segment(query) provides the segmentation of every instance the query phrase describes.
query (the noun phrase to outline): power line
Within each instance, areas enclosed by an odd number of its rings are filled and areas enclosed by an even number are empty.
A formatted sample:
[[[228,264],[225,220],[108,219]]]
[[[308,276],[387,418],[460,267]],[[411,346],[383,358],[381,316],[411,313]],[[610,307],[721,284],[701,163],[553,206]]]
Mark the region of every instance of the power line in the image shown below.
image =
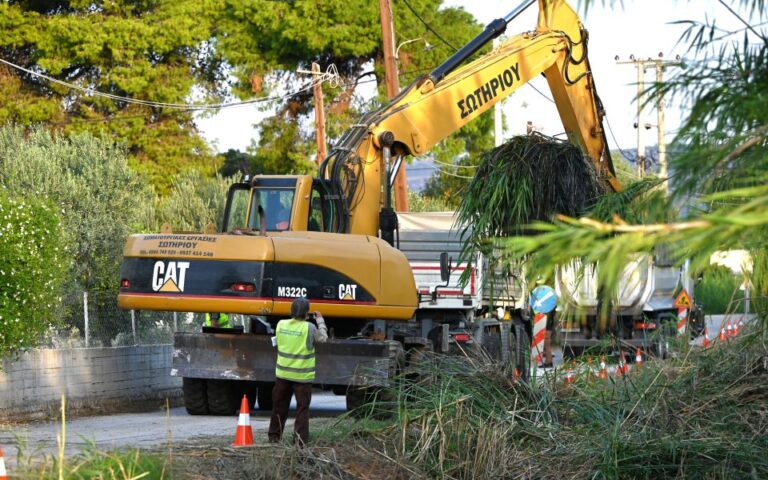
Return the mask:
[[[189,111],[206,110],[217,110],[231,107],[263,103],[288,98],[312,88],[312,82],[305,86],[294,92],[279,96],[254,99],[237,102],[232,102],[213,104],[186,104],[159,102],[138,99],[111,94],[89,88],[83,87],[42,74],[0,58],[1,63],[34,76],[65,87],[74,90],[90,95],[98,96],[127,103],[151,107],[176,109]]]
[[[527,85],[534,89],[540,95],[549,101],[553,103],[555,103],[555,101],[537,88],[532,83],[528,82]]]
[[[607,115],[604,119],[607,126],[610,134],[621,156],[628,162],[632,163],[632,160],[631,160],[625,155],[618,142],[615,136],[610,123],[607,117]]]
[[[433,160],[434,163],[450,167],[461,168],[479,168],[479,166],[475,165],[468,165],[452,164],[435,160]]]
[[[454,50],[459,50],[444,38],[436,31],[432,28],[430,24],[423,19],[419,14],[411,5],[407,0],[402,0],[407,7],[422,24],[441,41],[450,48]]]

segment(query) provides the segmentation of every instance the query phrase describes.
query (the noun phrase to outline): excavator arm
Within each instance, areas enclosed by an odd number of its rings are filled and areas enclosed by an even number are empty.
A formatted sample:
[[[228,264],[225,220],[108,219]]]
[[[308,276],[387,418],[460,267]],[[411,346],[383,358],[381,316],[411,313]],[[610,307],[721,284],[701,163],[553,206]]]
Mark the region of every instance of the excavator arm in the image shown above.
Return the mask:
[[[527,0],[504,19],[495,20],[474,40],[429,74],[414,82],[389,104],[377,111],[367,115],[343,137],[321,172],[330,182],[344,185],[338,192],[347,198],[348,223],[346,232],[377,236],[381,226],[380,211],[388,206],[388,182],[391,174],[391,166],[399,156],[424,154],[446,137],[473,120],[536,76],[543,74],[546,78],[569,141],[580,146],[615,191],[622,188],[616,177],[602,124],[604,110],[597,94],[588,59],[588,34],[575,11],[562,0],[538,0],[539,16],[536,29],[513,37],[489,53],[463,66],[458,65],[490,40],[503,32],[509,22],[535,0]]]

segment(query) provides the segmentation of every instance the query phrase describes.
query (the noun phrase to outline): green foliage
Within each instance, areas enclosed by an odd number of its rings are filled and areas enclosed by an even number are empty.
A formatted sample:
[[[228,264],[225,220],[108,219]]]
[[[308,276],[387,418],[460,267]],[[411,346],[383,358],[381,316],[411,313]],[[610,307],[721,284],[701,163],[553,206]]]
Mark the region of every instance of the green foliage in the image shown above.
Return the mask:
[[[158,231],[163,224],[169,224],[176,231],[204,231],[207,225],[213,225],[219,232],[222,224],[228,189],[235,179],[218,176],[214,178],[210,178],[195,170],[180,174],[174,179],[170,194],[165,198],[159,198],[154,217],[155,222],[149,230]]]
[[[58,323],[61,303],[59,293],[67,277],[69,260],[66,243],[58,213],[42,199],[32,197],[24,199],[10,197],[6,191],[0,190],[0,358],[37,345],[50,326]]]
[[[0,127],[0,185],[6,191],[19,196],[42,199],[58,206],[61,216],[62,228],[72,249],[70,253],[72,262],[69,288],[116,290],[122,249],[128,234],[144,228],[142,224],[147,215],[146,205],[151,205],[151,194],[140,177],[127,166],[125,150],[111,141],[98,139],[87,133],[70,135],[52,134],[39,127],[26,132],[18,127]]]
[[[310,160],[313,142],[302,132],[298,121],[288,115],[279,115],[269,118],[261,123],[258,143],[249,150],[253,157],[252,165],[254,166],[252,174],[258,172],[270,174],[304,174],[313,172],[316,168]]]
[[[453,210],[453,206],[439,198],[431,197],[425,194],[409,190],[408,195],[409,208],[411,212],[444,212]]]
[[[158,102],[185,103],[194,90],[216,98],[225,84],[224,67],[209,43],[221,2],[176,1],[138,2],[120,0],[112,2],[0,2],[0,28],[4,33],[0,41],[0,57],[37,72],[87,88],[111,94]],[[40,122],[61,128],[66,132],[98,132],[126,143],[133,164],[149,175],[156,185],[163,187],[174,173],[211,158],[206,145],[196,133],[191,112],[164,108],[150,108],[86,94],[36,78],[3,65],[0,69],[0,123],[14,122],[27,125]]]
[[[626,222],[634,223],[671,221],[676,217],[668,199],[659,188],[664,181],[654,178],[647,177],[624,185],[624,189],[619,192],[608,193],[597,199],[595,204],[588,213],[590,217],[603,221],[610,221],[615,218],[619,218]]]
[[[471,228],[475,239],[506,235],[523,230],[525,225],[533,221],[549,221],[555,214],[578,215],[588,210],[607,189],[600,181],[591,161],[573,144],[536,133],[514,137],[504,144],[483,154],[475,175],[462,196],[458,211],[458,220],[466,231]]]
[[[743,296],[743,292],[739,288],[743,282],[743,278],[736,276],[729,268],[718,265],[710,265],[701,271],[702,279],[694,288],[694,297],[697,304],[701,304],[706,314],[744,313]]]

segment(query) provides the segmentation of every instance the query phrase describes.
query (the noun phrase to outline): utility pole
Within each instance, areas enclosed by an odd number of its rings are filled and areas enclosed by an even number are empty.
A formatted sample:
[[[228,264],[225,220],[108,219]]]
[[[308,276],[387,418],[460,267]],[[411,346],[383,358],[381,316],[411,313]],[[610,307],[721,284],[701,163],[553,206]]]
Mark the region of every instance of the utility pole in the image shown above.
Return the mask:
[[[324,103],[324,98],[322,90],[322,73],[319,64],[313,62],[311,71],[301,69],[297,69],[297,73],[312,75],[313,81],[313,92],[315,112],[316,144],[317,142],[317,156],[316,160],[319,165],[327,155],[327,148],[325,122]]]
[[[319,78],[321,72],[319,64],[312,62],[313,86],[315,109],[316,139],[317,143],[317,160],[318,166],[324,160],[327,155],[327,150],[324,107],[324,99],[322,89],[322,83]]]
[[[637,82],[638,91],[637,95],[638,111],[638,117],[635,126],[638,130],[637,135],[638,152],[637,156],[638,166],[638,174],[641,178],[645,176],[646,156],[645,145],[643,135],[643,129],[650,129],[652,125],[644,123],[643,114],[643,107],[645,90],[644,85],[644,76],[646,65],[656,69],[656,79],[657,89],[663,82],[663,69],[668,66],[678,66],[682,64],[679,54],[674,61],[663,60],[661,52],[658,59],[649,58],[645,60],[637,59],[632,54],[629,61],[619,61],[619,56],[614,57],[618,64],[631,64],[636,66],[638,75]],[[659,176],[664,179],[663,191],[668,193],[668,176],[669,176],[664,125],[665,109],[665,103],[662,93],[658,92],[656,100],[657,106],[657,120],[659,163],[660,167]]]
[[[380,5],[385,74],[388,99],[392,99],[400,93],[397,60],[395,56],[395,48],[394,25],[390,0],[379,0]],[[401,212],[409,212],[408,199],[408,191],[406,171],[406,163],[402,161],[395,180],[395,210]]]

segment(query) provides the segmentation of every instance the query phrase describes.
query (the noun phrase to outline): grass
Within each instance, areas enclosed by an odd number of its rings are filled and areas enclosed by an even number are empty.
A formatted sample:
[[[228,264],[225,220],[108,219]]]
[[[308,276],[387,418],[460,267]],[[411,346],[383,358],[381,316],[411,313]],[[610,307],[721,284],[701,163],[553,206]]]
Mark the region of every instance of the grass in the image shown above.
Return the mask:
[[[140,479],[151,480],[160,480],[172,478],[167,468],[168,458],[161,455],[151,454],[137,450],[121,450],[109,452],[101,452],[92,445],[85,448],[76,456],[69,458],[65,458],[63,462],[56,458],[46,457],[41,463],[28,465],[22,472],[11,472],[14,478],[24,478],[46,480],[62,479],[73,480],[136,480]]]
[[[537,478],[546,479],[585,478],[609,479],[624,478],[768,478],[768,349],[762,329],[754,329],[749,333],[707,350],[689,348],[682,358],[664,361],[651,361],[622,378],[603,381],[582,374],[573,385],[563,385],[562,376],[531,385],[514,381],[507,369],[470,358],[432,356],[419,366],[419,376],[404,380],[397,392],[394,426],[372,432],[381,442],[381,448],[396,452],[396,459],[406,465],[417,465],[419,474],[432,478]]]

